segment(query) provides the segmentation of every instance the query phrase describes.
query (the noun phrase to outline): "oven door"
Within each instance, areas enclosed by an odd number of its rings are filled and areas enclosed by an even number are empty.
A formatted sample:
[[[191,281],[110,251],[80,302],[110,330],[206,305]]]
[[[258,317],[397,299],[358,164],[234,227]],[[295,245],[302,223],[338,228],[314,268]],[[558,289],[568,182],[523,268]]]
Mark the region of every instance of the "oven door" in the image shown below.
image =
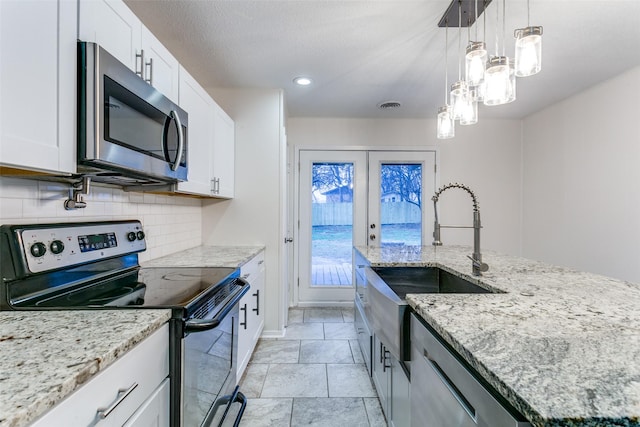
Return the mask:
[[[187,180],[187,113],[103,49],[94,43],[78,42],[79,66],[79,115],[78,152],[80,165],[138,175],[145,175],[169,181]]]
[[[246,399],[236,386],[236,376],[239,300],[249,290],[246,284],[244,290],[236,295],[212,318],[206,316],[202,319],[187,320],[185,327],[186,334],[183,342],[182,391],[181,395],[182,405],[182,427],[189,427],[238,425],[246,404]],[[218,325],[210,328],[214,324]]]

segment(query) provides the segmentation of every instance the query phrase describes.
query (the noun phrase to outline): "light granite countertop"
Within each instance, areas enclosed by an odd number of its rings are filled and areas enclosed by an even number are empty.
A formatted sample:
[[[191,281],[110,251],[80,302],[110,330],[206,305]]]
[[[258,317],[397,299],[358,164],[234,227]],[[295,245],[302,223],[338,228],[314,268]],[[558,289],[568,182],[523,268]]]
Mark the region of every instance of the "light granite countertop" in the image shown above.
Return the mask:
[[[167,322],[171,314],[170,310],[85,310],[0,312],[0,427],[17,427],[27,425],[81,386]]]
[[[142,267],[226,267],[239,268],[266,248],[263,246],[210,246],[204,245],[159,258],[154,259],[143,263]]]
[[[516,257],[483,251],[483,260],[491,268],[478,279],[471,275],[470,247],[407,246],[381,249],[356,247],[374,266],[436,266],[487,288],[493,288],[506,292],[491,294],[411,294],[406,297],[408,304],[487,381],[535,426],[640,426],[640,285]]]

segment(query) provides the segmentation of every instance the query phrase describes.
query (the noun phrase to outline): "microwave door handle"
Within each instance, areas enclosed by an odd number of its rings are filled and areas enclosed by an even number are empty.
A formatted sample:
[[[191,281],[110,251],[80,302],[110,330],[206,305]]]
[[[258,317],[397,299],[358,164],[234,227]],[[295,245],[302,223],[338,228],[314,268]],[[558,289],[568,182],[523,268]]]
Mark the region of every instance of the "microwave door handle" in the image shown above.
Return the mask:
[[[178,139],[178,146],[175,160],[171,166],[171,170],[174,171],[178,168],[182,159],[182,155],[184,146],[184,135],[183,135],[181,122],[178,114],[173,110],[172,110],[170,114],[171,118],[176,122]]]

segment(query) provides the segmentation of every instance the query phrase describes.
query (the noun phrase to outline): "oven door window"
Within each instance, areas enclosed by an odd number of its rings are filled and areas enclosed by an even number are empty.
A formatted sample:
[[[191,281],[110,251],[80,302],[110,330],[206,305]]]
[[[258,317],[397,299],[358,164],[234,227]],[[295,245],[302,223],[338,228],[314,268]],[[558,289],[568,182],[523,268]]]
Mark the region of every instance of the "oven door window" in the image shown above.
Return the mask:
[[[170,163],[177,157],[178,141],[176,123],[171,117],[158,110],[148,103],[108,77],[104,75],[104,139],[111,142],[159,159]],[[181,165],[186,167],[186,156],[182,155]],[[184,125],[182,131],[186,133]]]
[[[233,330],[233,315],[228,315],[219,327],[211,330],[189,334],[185,337],[184,344],[183,400],[183,427],[200,427],[210,409],[218,398],[226,392],[227,382],[232,366]]]

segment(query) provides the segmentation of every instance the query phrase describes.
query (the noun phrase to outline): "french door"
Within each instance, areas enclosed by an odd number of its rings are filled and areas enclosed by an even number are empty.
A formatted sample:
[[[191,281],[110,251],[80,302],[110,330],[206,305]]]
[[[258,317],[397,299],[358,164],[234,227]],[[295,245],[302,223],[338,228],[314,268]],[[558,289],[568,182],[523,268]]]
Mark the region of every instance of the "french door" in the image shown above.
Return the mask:
[[[368,209],[368,226],[367,237],[369,246],[427,245],[431,244],[431,235],[434,219],[434,214],[431,204],[431,197],[435,192],[435,152],[431,151],[371,151],[369,155],[368,182],[369,186]]]
[[[367,153],[363,151],[300,151],[299,191],[298,297],[299,305],[332,302],[351,301],[354,297],[354,291],[352,267],[352,246],[366,244],[365,228],[366,220]]]
[[[430,228],[434,221],[429,197],[435,192],[435,151],[341,151],[301,150],[299,156],[297,266],[297,301],[300,306],[329,304],[352,303],[354,296],[352,246],[416,245],[430,244]]]

